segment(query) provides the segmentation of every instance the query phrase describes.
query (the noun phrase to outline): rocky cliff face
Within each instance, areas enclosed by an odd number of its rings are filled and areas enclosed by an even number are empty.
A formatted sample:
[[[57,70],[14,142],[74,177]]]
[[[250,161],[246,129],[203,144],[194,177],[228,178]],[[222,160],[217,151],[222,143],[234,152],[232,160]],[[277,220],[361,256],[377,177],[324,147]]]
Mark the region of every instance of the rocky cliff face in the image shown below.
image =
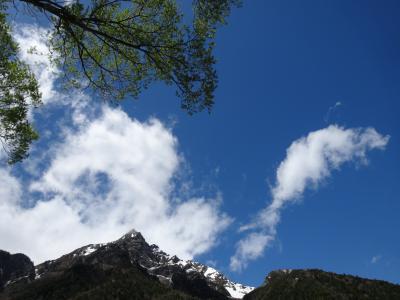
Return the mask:
[[[32,262],[26,255],[22,254],[15,254],[11,255],[11,254],[5,251],[0,250],[0,291],[7,285],[14,282],[19,280],[28,281],[34,279],[34,266]]]
[[[170,296],[174,299],[228,299],[241,298],[253,288],[237,284],[227,279],[224,275],[209,267],[192,261],[184,261],[175,256],[171,256],[162,251],[155,245],[149,245],[139,232],[131,231],[115,242],[104,244],[93,244],[78,249],[53,261],[48,261],[35,267],[35,280],[29,283],[16,282],[8,285],[0,299],[62,299],[81,299],[82,295],[90,295],[91,299],[137,299],[153,299],[165,299]]]

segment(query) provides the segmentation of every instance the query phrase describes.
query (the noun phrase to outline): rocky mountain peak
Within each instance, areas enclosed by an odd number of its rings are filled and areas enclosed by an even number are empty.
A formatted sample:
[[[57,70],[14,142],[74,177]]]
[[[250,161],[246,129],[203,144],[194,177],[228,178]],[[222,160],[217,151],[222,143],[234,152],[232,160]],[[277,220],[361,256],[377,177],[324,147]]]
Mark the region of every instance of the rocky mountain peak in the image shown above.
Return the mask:
[[[82,268],[97,269],[104,270],[116,268],[119,270],[129,270],[134,269],[143,272],[166,287],[202,299],[235,299],[242,298],[246,293],[250,292],[254,288],[241,285],[233,282],[226,278],[223,274],[212,268],[197,262],[189,260],[182,260],[175,255],[170,255],[161,250],[157,245],[149,245],[139,231],[131,230],[117,240],[113,242],[101,244],[91,244],[80,248],[55,260],[45,262],[35,267],[35,275],[36,280],[48,280],[61,274],[69,273],[77,267]]]
[[[129,231],[116,241],[141,241],[145,242],[145,240],[141,233],[133,229]]]
[[[229,280],[221,273],[214,269],[200,263],[189,260],[182,260],[175,255],[170,255],[161,250],[157,245],[149,245],[138,231],[132,230],[119,239],[115,243],[127,250],[130,256],[132,262],[136,262],[150,274],[156,276],[163,284],[183,290],[187,289],[191,282],[196,282],[196,285],[202,286],[203,293],[205,290],[216,291],[225,297],[234,298],[241,298],[254,288],[235,283]],[[216,300],[221,295],[215,294]]]

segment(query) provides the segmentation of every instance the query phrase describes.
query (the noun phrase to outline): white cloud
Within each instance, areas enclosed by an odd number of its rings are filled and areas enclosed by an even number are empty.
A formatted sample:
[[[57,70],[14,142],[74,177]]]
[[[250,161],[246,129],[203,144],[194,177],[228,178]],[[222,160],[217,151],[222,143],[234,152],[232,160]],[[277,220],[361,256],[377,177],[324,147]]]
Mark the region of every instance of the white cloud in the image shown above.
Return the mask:
[[[389,137],[385,137],[376,132],[374,128],[358,129],[345,129],[336,125],[332,125],[327,128],[310,133],[307,137],[297,140],[288,148],[286,158],[279,166],[277,172],[277,183],[272,191],[274,202],[273,208],[279,209],[286,201],[296,200],[303,193],[306,186],[311,185],[315,186],[323,179],[330,175],[331,170],[339,168],[344,162],[360,158],[362,162],[366,162],[366,152],[372,148],[383,149],[387,144]]]
[[[1,180],[0,189],[0,199],[2,199],[2,202],[0,202],[0,206],[1,204],[10,205],[18,205],[20,201],[21,195],[21,189],[19,181],[17,179],[10,175],[9,171],[5,167],[4,169],[0,169],[0,176]]]
[[[316,188],[321,181],[330,176],[332,170],[339,169],[344,162],[357,161],[365,164],[367,151],[374,149],[384,149],[389,140],[389,136],[382,136],[374,128],[356,129],[345,129],[336,125],[332,125],[326,128],[309,133],[308,135],[293,142],[287,150],[286,157],[280,164],[276,173],[276,184],[271,188],[272,202],[258,214],[257,218],[251,223],[241,227],[239,231],[258,230],[261,236],[270,237],[259,242],[255,254],[248,250],[244,251],[243,248],[255,247],[252,239],[253,233],[246,237],[237,244],[236,251],[231,260],[231,268],[238,271],[245,266],[249,260],[257,258],[261,253],[260,248],[264,249],[273,241],[276,234],[276,227],[280,220],[280,214],[285,205],[299,199],[308,187]]]
[[[43,103],[46,104],[54,101],[58,101],[59,96],[55,90],[54,83],[57,78],[59,71],[50,61],[49,57],[50,53],[47,43],[48,37],[50,33],[50,30],[45,28],[34,25],[19,25],[17,24],[14,26],[13,37],[19,45],[19,54],[22,60],[28,64],[38,80]]]
[[[231,270],[236,271],[240,271],[247,266],[248,261],[256,259],[260,257],[263,253],[265,248],[275,237],[261,232],[257,233],[252,232],[243,239],[238,242],[236,246],[236,251],[235,255],[231,259],[230,266]]]
[[[66,252],[88,243],[109,241],[117,238],[130,229],[134,228],[142,232],[149,242],[156,243],[166,251],[187,258],[203,253],[215,245],[219,233],[229,225],[231,219],[220,211],[221,199],[217,196],[211,199],[199,198],[182,199],[179,203],[172,201],[171,194],[174,189],[172,180],[179,169],[182,158],[178,155],[176,137],[156,119],[143,123],[130,119],[123,111],[105,108],[103,114],[88,125],[73,133],[69,133],[64,142],[58,145],[48,167],[38,179],[30,184],[29,191],[22,195],[23,191],[17,179],[5,170],[1,170],[4,178],[0,185],[1,202],[0,219],[0,238],[3,248],[13,252],[23,252],[29,255],[37,262],[56,257]],[[36,194],[41,196],[32,208],[24,208],[17,196],[28,197]]]
[[[48,38],[51,33],[50,29],[33,24],[14,24],[13,33],[13,37],[19,46],[19,56],[30,68],[36,77],[39,84],[39,89],[42,95],[42,105],[39,110],[31,110],[28,118],[33,119],[35,113],[37,115],[45,112],[50,104],[56,107],[64,106],[64,115],[65,119],[72,119],[73,125],[79,126],[87,122],[88,118],[94,114],[99,105],[83,92],[79,90],[69,89],[67,93],[58,91],[57,80],[60,76],[61,72],[54,63],[52,63],[50,57],[56,55],[50,51],[48,43]]]
[[[62,118],[52,125],[50,138],[44,139],[48,144],[34,146],[33,154],[24,165],[31,177],[16,177],[7,167],[0,167],[0,234],[1,248],[11,252],[23,252],[30,256],[36,263],[57,257],[76,248],[89,243],[104,242],[116,239],[132,228],[142,232],[148,242],[158,244],[163,250],[187,259],[207,251],[217,243],[219,234],[230,224],[231,219],[220,210],[222,199],[218,193],[211,197],[194,196],[177,198],[177,189],[187,184],[179,175],[186,165],[178,150],[178,141],[169,128],[155,118],[142,123],[132,118],[122,111],[105,106],[95,113],[91,106],[99,108],[95,101],[80,91],[64,94],[56,90],[57,71],[49,63],[43,37],[44,29],[30,25],[16,27],[15,36],[21,46],[21,57],[31,65],[39,80],[46,104],[40,114],[34,116],[39,120],[54,118],[53,109],[63,105],[63,114],[55,113]],[[36,46],[37,54],[29,54],[25,52],[32,46]]]

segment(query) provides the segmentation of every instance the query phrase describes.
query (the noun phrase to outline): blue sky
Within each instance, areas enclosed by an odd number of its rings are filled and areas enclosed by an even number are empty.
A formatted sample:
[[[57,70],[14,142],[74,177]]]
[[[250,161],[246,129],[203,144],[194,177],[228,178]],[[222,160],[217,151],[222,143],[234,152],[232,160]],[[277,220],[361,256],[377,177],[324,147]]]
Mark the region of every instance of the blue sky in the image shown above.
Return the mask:
[[[399,197],[397,190],[400,168],[399,154],[400,38],[399,3],[393,1],[245,1],[243,7],[233,11],[228,24],[218,32],[216,53],[219,84],[212,114],[203,113],[190,116],[181,111],[173,89],[160,84],[154,85],[136,100],[127,99],[118,110],[102,108],[98,101],[80,93],[66,96],[54,85],[44,108],[34,116],[42,135],[42,141],[36,145],[29,160],[13,169],[2,168],[2,175],[9,188],[0,189],[10,203],[19,202],[29,210],[16,213],[34,222],[38,232],[43,232],[43,243],[60,234],[66,234],[65,242],[55,241],[55,252],[48,251],[49,256],[89,238],[93,242],[122,235],[129,225],[141,226],[146,238],[174,250],[161,236],[171,237],[178,251],[205,263],[212,263],[235,281],[258,286],[269,271],[281,268],[321,268],[325,270],[387,280],[400,283]],[[258,214],[274,199],[273,188],[277,186],[276,173],[292,142],[335,123],[339,133],[354,134],[349,150],[328,141],[327,146],[341,159],[336,168],[328,164],[329,175],[320,175],[315,183],[309,184],[279,211],[280,221],[274,227],[273,241],[238,272],[230,268],[230,260],[241,241],[252,233],[271,236],[271,229],[257,219]],[[122,208],[128,207],[136,219],[117,226],[102,209],[94,208],[91,201],[109,197],[117,199]],[[4,221],[0,230],[0,239],[5,241],[5,250],[30,252],[25,242],[34,231],[28,230],[16,236],[7,235]],[[161,232],[152,220],[140,221],[140,215],[145,216],[150,203],[170,208],[157,212],[173,232]],[[54,211],[74,209],[78,206],[79,213],[65,220],[66,224],[86,223],[76,227],[77,232],[64,232],[68,226],[55,224]],[[251,232],[238,232],[240,227],[250,223],[257,223]],[[376,134],[365,143],[366,128],[375,128]],[[182,236],[176,233],[186,225],[196,228]],[[1,211],[4,220],[16,211],[8,208]],[[104,215],[108,218],[101,231],[89,228],[99,226]],[[47,204],[47,208],[30,213],[29,208]],[[72,170],[67,169],[72,159],[81,163]],[[17,22],[33,24],[31,19],[19,17]],[[100,143],[88,141],[109,133]],[[135,171],[124,169],[125,157]],[[39,225],[34,213],[45,216]],[[132,156],[145,158],[139,161],[131,161]],[[70,192],[79,200],[67,199]],[[42,82],[51,83],[54,78],[47,78]],[[24,33],[20,41],[32,35]],[[13,200],[20,193],[22,200]],[[49,233],[49,226],[58,229]],[[296,179],[307,173],[305,169]],[[135,200],[128,197],[131,192]]]

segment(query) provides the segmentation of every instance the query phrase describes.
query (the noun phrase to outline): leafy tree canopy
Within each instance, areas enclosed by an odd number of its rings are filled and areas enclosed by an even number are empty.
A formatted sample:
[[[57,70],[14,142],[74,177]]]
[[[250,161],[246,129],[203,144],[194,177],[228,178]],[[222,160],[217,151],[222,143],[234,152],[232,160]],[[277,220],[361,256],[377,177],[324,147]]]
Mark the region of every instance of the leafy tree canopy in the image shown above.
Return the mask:
[[[217,25],[224,24],[232,6],[240,4],[240,0],[193,0],[193,16],[184,16],[180,8],[175,0],[93,0],[87,1],[19,0],[33,10],[48,15],[54,29],[49,39],[49,44],[53,54],[51,59],[63,71],[65,84],[79,88],[89,87],[110,101],[117,101],[129,96],[136,97],[154,81],[162,81],[169,85],[174,85],[181,100],[181,107],[190,114],[212,108],[217,81],[213,51]],[[40,100],[37,83],[31,72],[16,56],[17,46],[11,39],[4,13],[1,17],[1,49],[8,47],[0,56],[0,74],[2,81],[0,88],[1,114],[2,143],[9,148],[10,162],[16,162],[26,157],[29,145],[37,136],[27,118],[28,104],[38,105]],[[1,4],[9,1],[0,0]],[[5,11],[4,4],[1,10]]]
[[[16,44],[12,39],[9,27],[6,23],[6,19],[5,14],[0,13],[0,108],[0,140],[3,147],[8,156],[8,163],[14,163],[21,160],[27,156],[28,149],[32,141],[39,137],[28,120],[28,108],[33,105],[34,107],[40,103],[40,95],[37,82],[34,76],[26,65],[18,59],[17,54],[18,48]]]

